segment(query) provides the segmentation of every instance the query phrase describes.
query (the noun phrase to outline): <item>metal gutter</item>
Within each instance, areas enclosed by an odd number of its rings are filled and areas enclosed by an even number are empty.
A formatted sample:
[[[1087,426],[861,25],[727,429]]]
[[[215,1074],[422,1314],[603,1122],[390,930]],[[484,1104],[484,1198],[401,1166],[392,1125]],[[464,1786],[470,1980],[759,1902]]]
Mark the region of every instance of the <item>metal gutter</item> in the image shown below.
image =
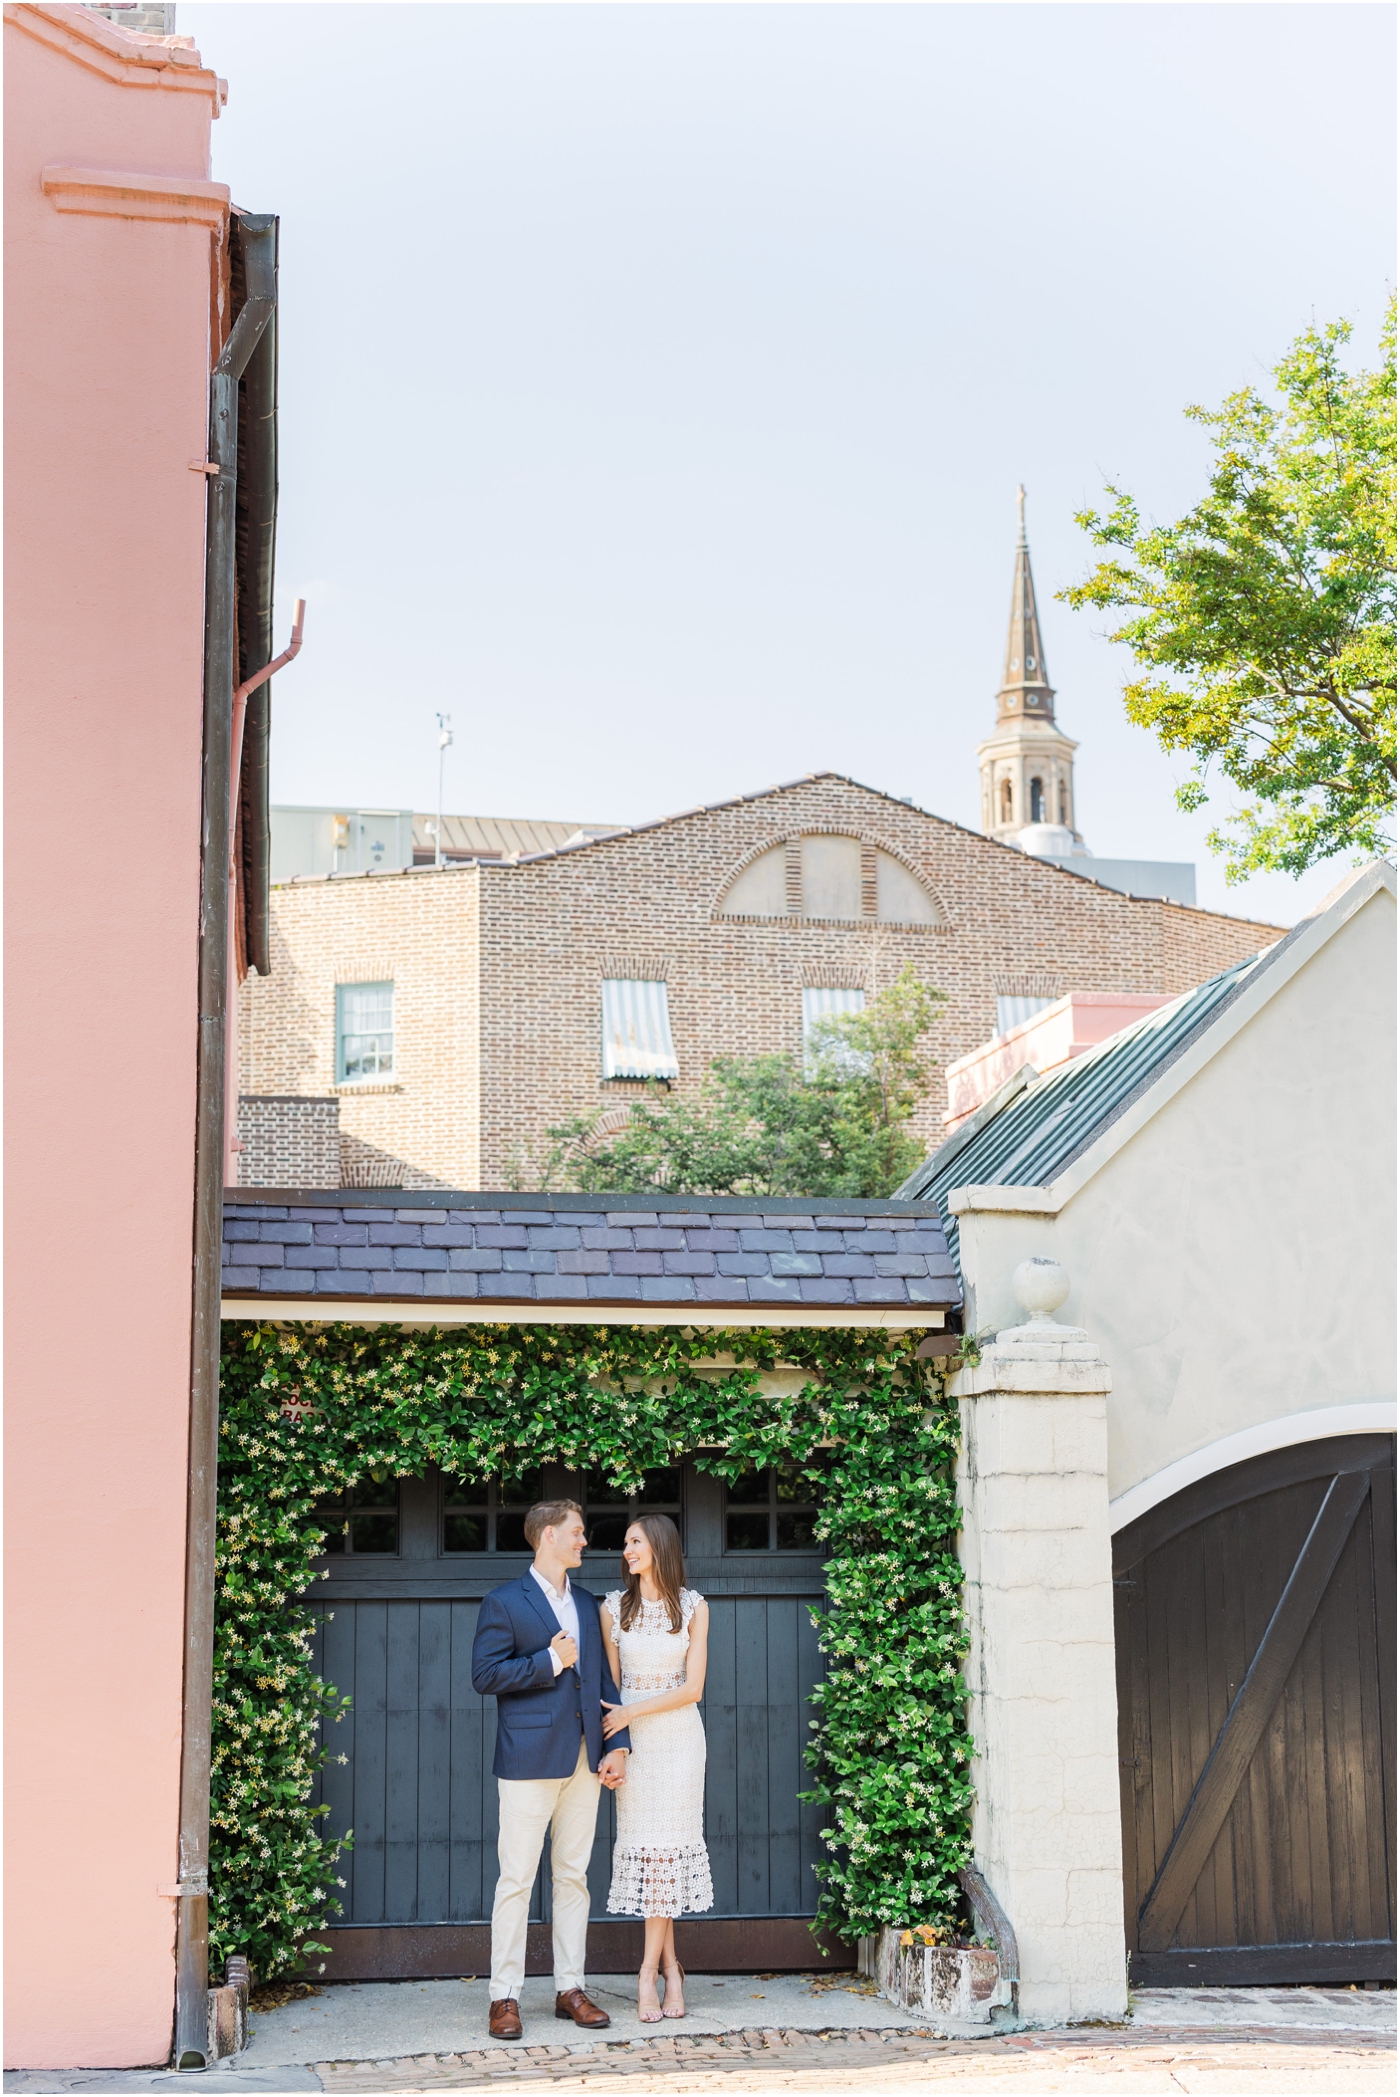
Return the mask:
[[[237,568],[238,384],[274,314],[276,295],[276,217],[243,215],[232,220],[230,238],[240,248],[247,294],[211,375],[208,460],[219,470],[209,476],[206,541],[201,853],[192,1338],[186,1532],[185,1612],[176,1958],[176,2067],[203,2067],[208,2061],[208,1860],[220,1318],[225,1038],[229,920],[230,776]]]
[[[919,1306],[824,1306],[787,1304],[697,1305],[692,1301],[607,1303],[601,1302],[455,1299],[278,1296],[270,1293],[256,1296],[225,1296],[221,1310],[224,1321],[293,1325],[442,1329],[489,1325],[624,1325],[635,1328],[675,1328],[687,1330],[835,1330],[943,1332],[949,1314],[959,1312],[958,1304]]]
[[[273,604],[277,498],[277,319],[275,305],[239,382],[236,508],[239,682],[246,682],[271,662],[273,651]],[[270,814],[269,802],[270,682],[265,682],[248,697],[238,789],[241,874],[247,967],[263,975],[270,974],[269,929]],[[273,220],[274,301],[278,233]]]

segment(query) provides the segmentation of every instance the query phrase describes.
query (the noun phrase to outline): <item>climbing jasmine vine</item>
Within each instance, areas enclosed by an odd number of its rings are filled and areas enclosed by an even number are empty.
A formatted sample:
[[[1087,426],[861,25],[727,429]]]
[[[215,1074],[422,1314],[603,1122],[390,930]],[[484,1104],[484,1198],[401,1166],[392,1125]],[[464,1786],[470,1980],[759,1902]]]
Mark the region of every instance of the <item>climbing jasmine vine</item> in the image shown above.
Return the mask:
[[[316,1578],[327,1532],[318,1504],[367,1478],[419,1476],[432,1465],[479,1482],[548,1462],[604,1471],[625,1491],[685,1456],[721,1478],[778,1462],[801,1464],[826,1487],[817,1533],[828,1550],[828,1605],[818,1624],[826,1673],[812,1695],[809,1797],[827,1807],[817,1923],[848,1939],[890,1923],[948,1929],[958,1905],[957,1870],[970,1860],[971,1771],[961,1661],[966,1651],[953,1477],[958,1418],[936,1372],[916,1358],[917,1335],[837,1330],[696,1332],[684,1327],[487,1326],[409,1332],[348,1326],[287,1329],[251,1323],[226,1327],[221,1406],[211,1824],[211,1954],[245,1953],[261,1978],[328,1954],[316,1931],[336,1912],[338,1840],[324,1832],[312,1795],[316,1770],[337,1753],[335,1727],[349,1700],[312,1670]],[[800,1388],[764,1391],[763,1376],[781,1366],[805,1372]]]

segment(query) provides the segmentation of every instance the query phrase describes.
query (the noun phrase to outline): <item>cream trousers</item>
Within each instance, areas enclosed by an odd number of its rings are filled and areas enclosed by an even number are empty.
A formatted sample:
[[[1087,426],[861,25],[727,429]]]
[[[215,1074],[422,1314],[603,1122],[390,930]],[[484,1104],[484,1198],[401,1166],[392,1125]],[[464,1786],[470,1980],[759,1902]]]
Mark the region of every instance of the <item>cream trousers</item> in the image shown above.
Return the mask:
[[[529,1902],[547,1830],[552,1837],[553,1962],[556,1991],[563,1992],[584,1986],[589,1900],[587,1871],[595,1836],[600,1787],[599,1777],[588,1769],[586,1744],[581,1740],[575,1772],[568,1779],[498,1780],[499,1801],[498,1878],[492,1911],[490,2000],[520,1999],[525,1971]]]

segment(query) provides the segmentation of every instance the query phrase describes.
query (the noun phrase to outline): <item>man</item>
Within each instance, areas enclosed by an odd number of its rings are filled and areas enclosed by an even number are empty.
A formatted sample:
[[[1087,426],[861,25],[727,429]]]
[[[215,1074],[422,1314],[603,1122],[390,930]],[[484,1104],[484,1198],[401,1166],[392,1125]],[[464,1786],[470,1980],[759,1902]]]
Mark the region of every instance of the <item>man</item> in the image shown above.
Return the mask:
[[[569,1581],[586,1545],[582,1510],[572,1499],[533,1505],[524,1526],[536,1558],[525,1576],[497,1587],[483,1601],[473,1648],[472,1681],[477,1693],[497,1698],[498,1726],[494,1767],[499,1793],[498,1877],[491,1926],[490,2035],[503,2040],[522,2036],[519,1998],[524,1976],[529,1900],[547,1831],[552,1837],[553,1933],[556,2016],[591,2031],[609,2026],[609,2017],[583,1991],[589,1904],[587,1869],[595,1834],[600,1785],[613,1789],[624,1781],[630,1741],[624,1729],[604,1754],[602,1696],[615,1696],[603,1649],[597,1598]]]

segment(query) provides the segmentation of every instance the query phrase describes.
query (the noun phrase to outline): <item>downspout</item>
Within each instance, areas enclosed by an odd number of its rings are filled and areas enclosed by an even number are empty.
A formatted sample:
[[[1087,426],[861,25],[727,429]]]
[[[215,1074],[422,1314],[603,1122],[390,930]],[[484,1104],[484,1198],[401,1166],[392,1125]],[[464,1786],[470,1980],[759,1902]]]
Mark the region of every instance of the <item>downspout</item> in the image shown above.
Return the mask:
[[[209,476],[206,545],[197,1081],[193,1253],[193,1302],[186,1533],[185,1613],[176,1956],[175,2066],[203,2067],[208,2059],[208,1864],[219,1365],[225,1037],[228,971],[230,773],[234,661],[238,381],[274,313],[276,217],[243,215],[234,224],[242,245],[247,295],[211,375],[208,460],[218,471]]]
[[[298,656],[302,643],[306,601],[297,599],[289,647],[241,684],[233,694],[230,768],[231,790],[229,825],[227,969],[228,994],[225,1036],[224,1187],[232,1188],[238,1183],[237,1162],[239,1148],[237,1137],[239,1060],[238,1051],[239,987],[236,964],[234,915],[237,907],[236,818],[245,746],[245,726],[250,696],[265,686],[275,673]],[[250,897],[250,884],[259,880],[265,888],[267,875],[265,849],[261,868],[250,875],[245,866],[245,899]],[[270,973],[266,955],[266,931],[263,927],[263,973]],[[254,914],[245,900],[245,911],[250,919]],[[250,951],[250,964],[257,966]]]
[[[271,701],[258,675],[272,656],[278,480],[278,316],[275,309],[239,379],[237,446],[238,474],[235,509],[237,658],[231,769],[231,880],[228,999],[225,1044],[225,1188],[238,1183],[238,1035],[241,981],[246,972],[270,973],[268,895],[270,864],[270,815],[268,785]]]
[[[278,494],[278,315],[275,311],[240,381],[237,506],[239,551],[238,582],[239,661],[234,676],[248,685],[273,654],[273,606]],[[264,685],[249,699],[242,765],[233,774],[235,805],[241,815],[241,862],[246,966],[264,976],[270,973],[268,898],[270,863],[270,823],[268,765],[270,745],[270,695]]]

